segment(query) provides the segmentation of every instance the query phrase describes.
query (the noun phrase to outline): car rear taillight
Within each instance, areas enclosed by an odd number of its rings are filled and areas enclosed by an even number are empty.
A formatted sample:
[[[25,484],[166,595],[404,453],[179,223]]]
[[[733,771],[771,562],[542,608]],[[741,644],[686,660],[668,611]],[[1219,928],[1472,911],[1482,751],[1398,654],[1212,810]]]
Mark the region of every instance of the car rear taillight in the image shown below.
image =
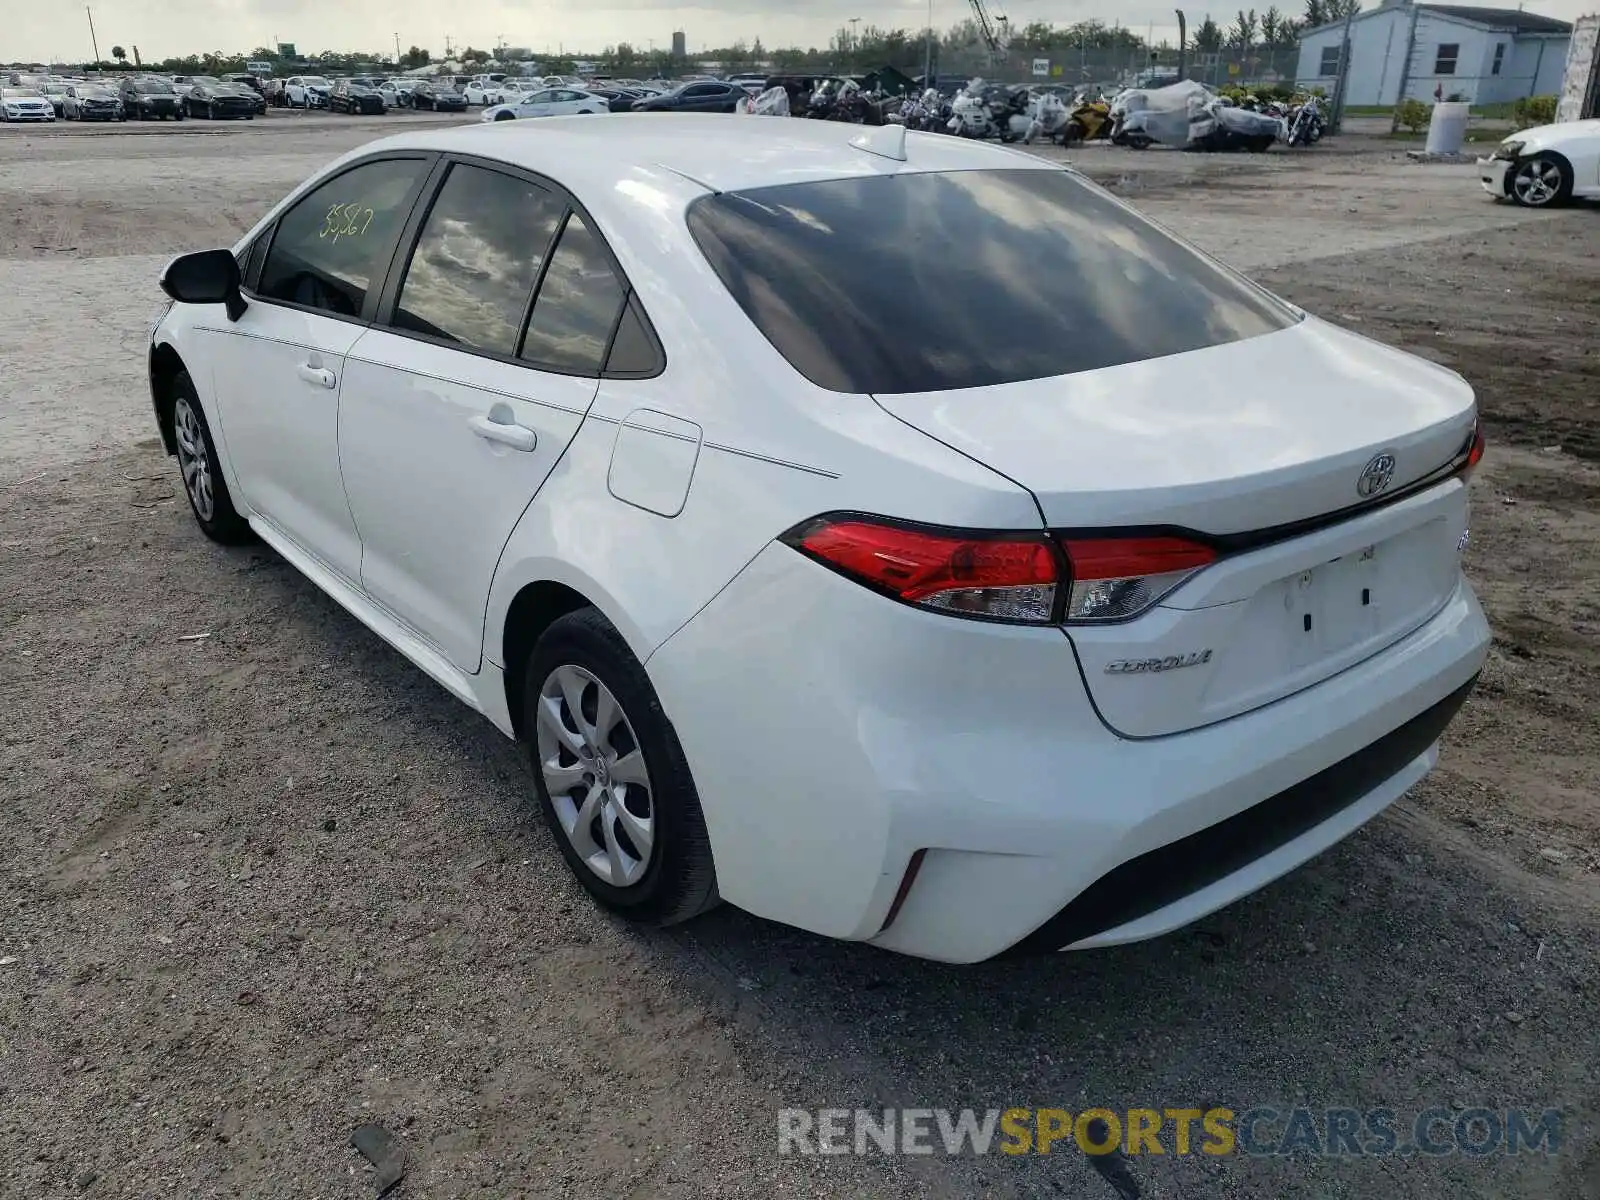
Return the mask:
[[[1482,428],[1481,420],[1475,420],[1473,430],[1466,447],[1459,461],[1458,473],[1464,481],[1469,478],[1482,460],[1485,451],[1486,443]]]
[[[1056,553],[1042,534],[981,533],[906,526],[868,517],[842,515],[819,517],[794,527],[780,540],[842,574],[904,602],[961,616],[1014,623],[1045,624],[1055,619],[1057,588],[1062,576]]]
[[[1070,581],[1064,617],[1067,622],[1096,622],[1128,620],[1150,608],[1200,570],[1216,560],[1216,552],[1208,546],[1176,536],[1151,536],[1147,537],[1064,538],[1060,543],[1070,564]]]

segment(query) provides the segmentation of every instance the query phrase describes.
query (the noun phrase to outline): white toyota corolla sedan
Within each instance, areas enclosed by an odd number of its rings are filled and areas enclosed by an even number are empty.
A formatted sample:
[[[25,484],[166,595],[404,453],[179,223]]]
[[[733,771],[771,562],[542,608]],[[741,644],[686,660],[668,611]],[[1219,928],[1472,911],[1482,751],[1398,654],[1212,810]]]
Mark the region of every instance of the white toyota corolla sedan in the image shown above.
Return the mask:
[[[1462,572],[1469,474],[1483,453],[1473,392],[1457,374],[1308,316],[1177,239],[1068,168],[970,140],[830,123],[655,114],[417,131],[371,143],[310,178],[233,247],[174,259],[161,282],[175,302],[154,330],[148,363],[156,418],[203,532],[224,543],[258,536],[445,688],[531,749],[533,785],[567,863],[599,903],[647,923],[688,919],[720,900],[818,933],[948,961],[1123,942],[1172,930],[1264,885],[1351,833],[1423,778],[1484,661],[1490,632]]]

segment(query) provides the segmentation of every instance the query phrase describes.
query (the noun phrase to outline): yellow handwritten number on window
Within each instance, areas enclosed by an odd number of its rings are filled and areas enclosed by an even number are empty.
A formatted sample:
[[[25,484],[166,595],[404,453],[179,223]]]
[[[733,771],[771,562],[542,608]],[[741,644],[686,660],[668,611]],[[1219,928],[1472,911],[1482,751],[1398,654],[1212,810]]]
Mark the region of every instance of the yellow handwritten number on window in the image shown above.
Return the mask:
[[[359,237],[365,235],[375,215],[374,210],[356,202],[345,204],[334,204],[326,213],[324,225],[319,234],[320,239],[332,239],[335,244],[341,237]]]

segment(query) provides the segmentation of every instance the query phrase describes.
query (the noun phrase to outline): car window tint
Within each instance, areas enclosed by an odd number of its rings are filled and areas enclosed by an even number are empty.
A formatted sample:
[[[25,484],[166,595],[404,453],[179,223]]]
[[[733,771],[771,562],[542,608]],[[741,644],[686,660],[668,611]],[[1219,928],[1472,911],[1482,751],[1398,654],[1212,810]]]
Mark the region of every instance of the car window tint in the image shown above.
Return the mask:
[[[265,298],[298,304],[345,316],[359,316],[368,290],[385,270],[394,238],[410,213],[409,191],[429,164],[415,159],[382,161],[359,166],[318,187],[283,215],[264,264],[257,294]]]
[[[624,298],[624,287],[615,274],[601,242],[577,213],[572,213],[555,248],[537,296],[521,352],[522,359],[557,370],[579,374],[598,373]]]
[[[1007,169],[886,175],[787,185],[703,197],[692,205],[687,219],[693,238],[745,313],[792,365],[814,383],[836,391],[893,394],[988,386],[1095,370],[1242,340],[1295,324],[1295,311],[1124,207],[1083,179],[1063,170]]]
[[[455,164],[427,217],[402,286],[393,319],[394,327],[448,339],[468,347],[512,356],[515,352],[522,323],[541,262],[566,205],[543,188],[514,177],[468,165]]]
[[[628,377],[655,375],[663,366],[658,348],[648,329],[637,299],[631,299],[625,309],[608,353],[605,368],[607,374]]]

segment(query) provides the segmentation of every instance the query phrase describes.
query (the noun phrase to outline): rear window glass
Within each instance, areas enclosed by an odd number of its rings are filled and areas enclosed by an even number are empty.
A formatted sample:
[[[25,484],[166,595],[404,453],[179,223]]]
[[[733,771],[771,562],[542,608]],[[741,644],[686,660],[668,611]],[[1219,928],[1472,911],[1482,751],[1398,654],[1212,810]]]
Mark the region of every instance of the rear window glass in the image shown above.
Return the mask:
[[[796,369],[821,387],[843,392],[909,393],[979,387],[1064,375],[1167,356],[1264,334],[1296,323],[1296,312],[1127,209],[1097,188],[1066,171],[1021,169],[887,175],[787,185],[703,197],[690,207],[687,223],[698,246],[750,319]]]

